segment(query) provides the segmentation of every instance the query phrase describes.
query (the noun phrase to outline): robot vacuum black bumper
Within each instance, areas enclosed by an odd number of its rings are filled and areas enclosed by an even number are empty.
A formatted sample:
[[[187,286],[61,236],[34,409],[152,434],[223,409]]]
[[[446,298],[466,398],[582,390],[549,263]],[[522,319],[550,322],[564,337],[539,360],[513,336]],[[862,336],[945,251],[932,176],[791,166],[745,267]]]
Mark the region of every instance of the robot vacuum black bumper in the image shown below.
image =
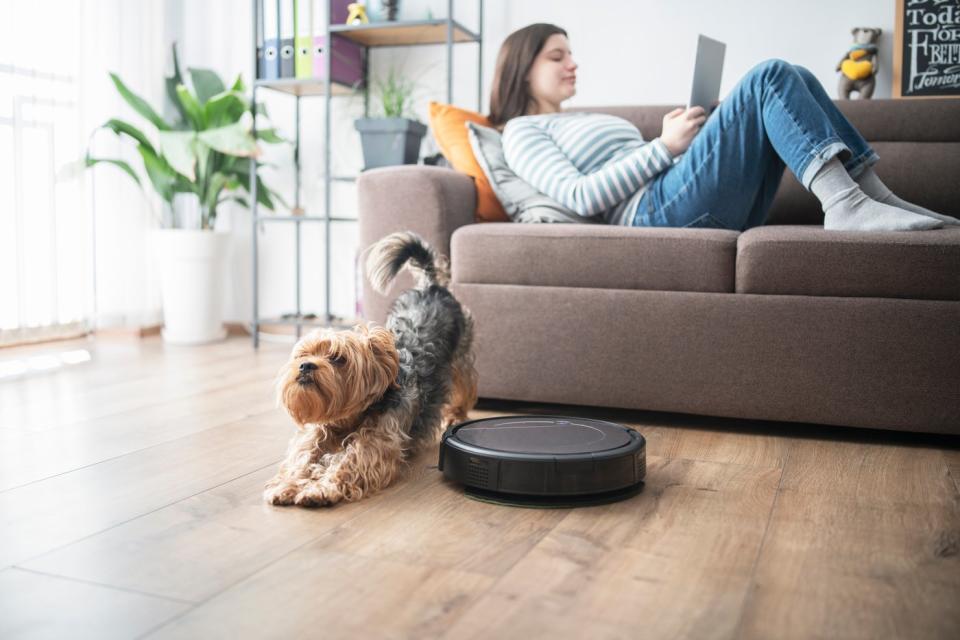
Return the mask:
[[[464,484],[470,490],[489,496],[544,498],[555,497],[628,496],[631,489],[639,488],[645,476],[645,440],[638,432],[615,423],[581,418],[556,416],[509,416],[470,421],[450,427],[443,435],[440,448],[439,468],[447,479]]]

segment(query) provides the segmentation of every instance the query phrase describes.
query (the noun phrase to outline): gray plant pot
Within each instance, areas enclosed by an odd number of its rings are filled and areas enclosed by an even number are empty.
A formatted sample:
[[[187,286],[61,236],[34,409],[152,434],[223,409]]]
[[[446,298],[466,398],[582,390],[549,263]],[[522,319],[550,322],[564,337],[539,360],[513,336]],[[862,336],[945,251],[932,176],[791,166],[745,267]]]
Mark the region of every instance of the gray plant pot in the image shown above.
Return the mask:
[[[355,121],[355,127],[360,132],[364,159],[365,169],[370,169],[378,167],[417,163],[422,139],[428,129],[425,125],[417,121],[405,118],[360,118]]]

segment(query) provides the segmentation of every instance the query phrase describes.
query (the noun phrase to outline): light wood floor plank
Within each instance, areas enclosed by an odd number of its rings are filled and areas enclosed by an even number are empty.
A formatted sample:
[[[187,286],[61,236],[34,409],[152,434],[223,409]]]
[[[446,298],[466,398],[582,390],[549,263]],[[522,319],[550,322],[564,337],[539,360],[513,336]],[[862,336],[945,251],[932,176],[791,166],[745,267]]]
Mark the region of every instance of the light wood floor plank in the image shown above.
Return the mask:
[[[519,637],[518,628],[534,630],[541,621],[547,629],[562,629],[561,638],[590,637],[594,623],[621,630],[620,638],[636,632],[645,637],[682,638],[730,638],[750,579],[781,473],[780,469],[651,457],[648,461],[648,483],[641,495],[622,503],[573,511],[516,565],[448,631],[448,638]]]
[[[758,563],[754,587],[744,608],[742,632],[746,638],[793,637],[898,638],[960,638],[960,502],[939,450],[839,442],[799,441],[793,445],[765,544]]]
[[[37,431],[0,430],[0,492],[5,490],[111,459],[220,425],[269,411],[276,403],[271,389],[260,379],[244,383],[232,384],[206,393],[189,395],[147,409],[139,408],[103,417],[80,421],[60,428]]]
[[[42,575],[17,569],[0,570],[0,637],[9,640],[29,639],[34,640],[44,639],[59,640],[66,638],[128,639],[144,633],[188,609],[189,605],[146,595]]]
[[[505,573],[523,557],[568,514],[569,510],[535,510],[506,508],[464,498],[461,487],[443,481],[436,469],[438,448],[434,448],[428,455],[431,465],[430,482],[424,491],[349,521],[317,541],[330,550],[361,556],[461,571],[499,576]]]
[[[396,505],[422,503],[416,496],[433,483],[434,479],[426,461],[411,464],[410,473],[404,480],[370,499],[332,509],[310,510],[295,508],[276,508],[263,503],[261,497],[264,482],[276,472],[275,464],[200,494],[178,502],[22,564],[27,569],[126,588],[185,601],[200,602],[208,599],[301,546],[345,525],[369,512],[380,514]]]
[[[209,489],[279,461],[290,434],[288,419],[276,410],[244,420],[210,429],[106,462],[0,493],[0,567],[18,563],[123,522]]]
[[[330,551],[318,542],[297,550],[223,594],[146,636],[151,639],[168,638],[196,639],[213,635],[223,638],[318,638],[330,639],[427,638],[438,637],[470,602],[489,587],[493,579],[488,576],[373,559]]]
[[[290,346],[269,343],[256,353],[242,337],[194,349],[172,348],[153,338],[131,343],[85,342],[95,358],[87,363],[0,382],[0,637],[74,637],[78,628],[97,637],[124,637],[525,638],[771,638],[960,638],[960,439],[613,409],[484,401],[471,417],[556,414],[585,416],[630,424],[648,440],[648,483],[640,495],[615,505],[567,510],[519,510],[471,501],[438,472],[436,446],[411,463],[408,477],[371,499],[330,509],[275,508],[260,502],[263,482],[274,473],[294,427],[273,404],[273,379]],[[0,359],[43,353],[49,346],[0,350]]]
[[[154,376],[126,380],[97,387],[85,392],[74,394],[69,385],[55,393],[31,394],[27,402],[0,407],[0,424],[4,428],[20,430],[42,430],[61,427],[80,421],[102,417],[139,408],[156,407],[184,396],[198,395],[250,380],[270,380],[283,363],[282,356],[274,352],[260,352],[244,356],[214,358],[203,364],[174,367]]]
[[[154,340],[114,342],[92,340],[60,344],[38,345],[32,348],[32,353],[17,355],[0,350],[0,361],[18,360],[25,362],[32,357],[53,355],[58,356],[63,352],[87,351],[91,360],[38,371],[32,370],[25,374],[5,380],[0,386],[0,407],[7,409],[17,406],[46,404],[54,397],[79,397],[99,388],[135,380],[157,379],[167,374],[195,366],[203,366],[230,358],[249,356],[249,350],[238,343],[225,343],[217,345],[198,345],[196,349],[180,346],[170,346]]]

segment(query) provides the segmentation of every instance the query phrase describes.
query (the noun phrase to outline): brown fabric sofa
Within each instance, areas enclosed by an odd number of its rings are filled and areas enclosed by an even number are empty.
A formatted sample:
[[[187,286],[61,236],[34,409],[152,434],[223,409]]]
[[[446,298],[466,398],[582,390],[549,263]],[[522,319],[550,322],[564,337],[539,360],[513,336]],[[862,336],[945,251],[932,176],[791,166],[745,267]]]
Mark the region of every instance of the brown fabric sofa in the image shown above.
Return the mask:
[[[471,178],[446,168],[405,166],[370,170],[359,178],[359,227],[363,247],[396,230],[414,230],[451,258],[453,292],[474,313],[481,397],[930,432],[960,433],[960,227],[924,232],[825,232],[819,202],[787,170],[766,225],[742,233],[712,229],[634,228],[565,224],[474,223],[475,191]],[[836,103],[882,157],[875,171],[902,198],[960,218],[960,99],[840,101]],[[634,121],[647,140],[655,137],[670,106],[592,108]],[[413,282],[403,273],[387,297],[379,296],[365,282],[363,304],[367,319],[384,322],[391,299]]]

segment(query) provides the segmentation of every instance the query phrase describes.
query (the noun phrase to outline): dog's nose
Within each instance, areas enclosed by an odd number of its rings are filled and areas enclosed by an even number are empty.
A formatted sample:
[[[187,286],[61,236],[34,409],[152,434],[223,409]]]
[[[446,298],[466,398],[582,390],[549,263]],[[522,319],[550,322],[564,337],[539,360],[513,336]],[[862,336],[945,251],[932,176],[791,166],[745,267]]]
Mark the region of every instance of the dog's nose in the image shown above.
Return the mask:
[[[315,370],[318,368],[316,364],[311,362],[304,362],[300,364],[299,369],[301,373],[306,373],[310,371]]]

